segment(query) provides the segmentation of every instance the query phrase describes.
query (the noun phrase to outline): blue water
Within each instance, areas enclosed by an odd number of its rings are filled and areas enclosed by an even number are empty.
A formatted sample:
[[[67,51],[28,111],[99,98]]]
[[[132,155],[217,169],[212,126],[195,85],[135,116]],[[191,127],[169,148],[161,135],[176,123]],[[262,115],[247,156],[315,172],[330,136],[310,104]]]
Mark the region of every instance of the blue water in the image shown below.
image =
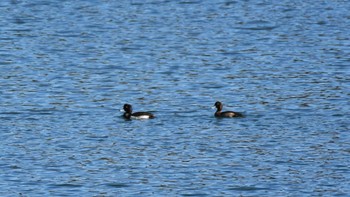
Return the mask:
[[[341,0],[327,1],[280,1],[178,0],[144,0],[118,1],[102,0],[52,1],[2,0],[0,7],[0,196],[350,196],[350,30],[350,2]],[[125,121],[120,110],[125,102],[132,104],[135,111],[150,111],[157,115],[155,119],[143,121]],[[218,100],[224,103],[224,110],[242,111],[247,117],[235,119],[215,119],[212,105]]]

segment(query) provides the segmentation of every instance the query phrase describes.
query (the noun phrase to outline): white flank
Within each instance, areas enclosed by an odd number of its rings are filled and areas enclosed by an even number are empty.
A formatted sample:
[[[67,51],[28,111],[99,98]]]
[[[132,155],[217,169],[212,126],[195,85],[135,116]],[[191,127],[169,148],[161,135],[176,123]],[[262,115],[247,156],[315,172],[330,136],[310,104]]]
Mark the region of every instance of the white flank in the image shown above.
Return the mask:
[[[140,116],[131,116],[131,118],[136,119],[149,119],[150,118],[149,115],[142,115]]]

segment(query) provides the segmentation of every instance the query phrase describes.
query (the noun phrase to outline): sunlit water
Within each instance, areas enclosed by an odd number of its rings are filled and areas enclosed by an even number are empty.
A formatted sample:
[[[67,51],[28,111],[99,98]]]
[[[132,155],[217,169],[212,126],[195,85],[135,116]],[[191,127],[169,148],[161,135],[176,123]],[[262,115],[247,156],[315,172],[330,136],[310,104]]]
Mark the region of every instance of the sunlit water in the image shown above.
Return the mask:
[[[229,1],[220,0],[204,1],[183,0],[179,1],[136,0],[132,1],[57,1],[4,0],[0,2],[0,170],[0,196],[346,196],[350,195],[350,119],[350,2],[341,0],[329,1]],[[151,120],[125,121],[120,110],[125,102],[132,104],[135,111],[152,111],[157,117]],[[215,119],[212,107],[216,100],[222,101],[225,109],[243,112],[247,117],[235,119]]]

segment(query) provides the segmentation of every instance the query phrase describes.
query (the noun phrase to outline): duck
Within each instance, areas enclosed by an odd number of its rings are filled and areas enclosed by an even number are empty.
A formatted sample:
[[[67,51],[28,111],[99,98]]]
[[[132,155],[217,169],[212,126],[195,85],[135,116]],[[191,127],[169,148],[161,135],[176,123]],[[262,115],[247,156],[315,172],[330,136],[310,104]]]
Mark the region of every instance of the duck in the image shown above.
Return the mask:
[[[136,112],[132,113],[132,105],[128,104],[124,104],[123,108],[124,112],[123,117],[128,120],[133,119],[151,119],[155,117],[152,113],[148,112]]]
[[[220,118],[230,118],[239,117],[243,117],[243,114],[238,112],[229,111],[221,112],[223,108],[223,104],[219,101],[215,102],[214,106],[215,106],[217,110],[214,115],[215,117]]]

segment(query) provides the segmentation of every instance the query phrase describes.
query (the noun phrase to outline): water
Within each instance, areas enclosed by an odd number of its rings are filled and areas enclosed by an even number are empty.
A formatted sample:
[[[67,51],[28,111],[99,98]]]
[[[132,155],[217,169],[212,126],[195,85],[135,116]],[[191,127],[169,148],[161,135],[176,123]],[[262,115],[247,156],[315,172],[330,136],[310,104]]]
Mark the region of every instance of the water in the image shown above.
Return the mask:
[[[346,1],[226,1],[222,0],[204,1],[183,0],[179,1],[136,0],[132,1],[44,1],[6,0],[0,2],[0,150],[0,196],[238,196],[348,196],[350,192],[350,137],[349,132],[350,58],[350,4]],[[119,111],[124,103],[132,103],[135,111],[152,111],[158,118],[145,121],[124,121]],[[222,101],[225,109],[243,112],[247,117],[238,119],[214,119],[212,105],[218,100]]]

